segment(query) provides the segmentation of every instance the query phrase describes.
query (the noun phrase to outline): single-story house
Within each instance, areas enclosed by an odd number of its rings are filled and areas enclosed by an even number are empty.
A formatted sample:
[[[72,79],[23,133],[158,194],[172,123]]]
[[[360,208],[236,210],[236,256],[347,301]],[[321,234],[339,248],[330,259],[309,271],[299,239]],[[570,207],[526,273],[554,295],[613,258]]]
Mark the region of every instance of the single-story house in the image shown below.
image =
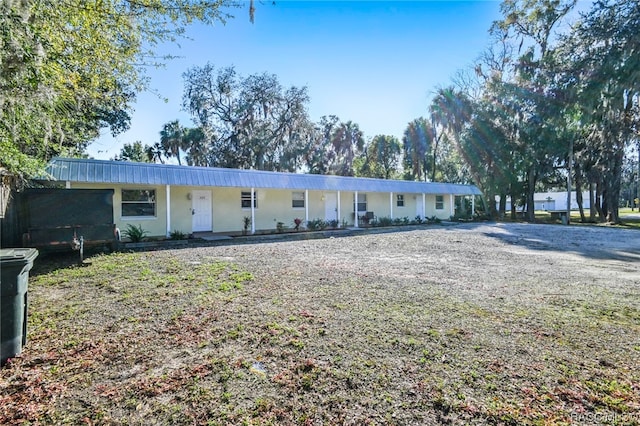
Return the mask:
[[[567,191],[555,191],[553,192],[544,192],[534,193],[534,209],[540,211],[562,211],[566,210],[567,202]],[[585,191],[582,193],[583,201],[583,209],[589,209],[590,205],[590,200],[589,191]],[[577,204],[576,191],[571,191],[571,210],[578,210],[579,208],[578,204]],[[508,212],[511,208],[511,198],[507,196],[506,203],[506,209]],[[499,208],[499,195],[496,198],[496,208]]]
[[[482,194],[475,186],[443,183],[435,183],[261,171],[83,159],[54,158],[46,168],[50,179],[69,189],[113,189],[114,222],[118,228],[125,229],[128,225],[141,226],[151,236],[168,236],[173,230],[188,234],[196,232],[235,233],[242,232],[246,218],[250,218],[250,232],[276,229],[279,221],[286,227],[293,227],[294,219],[301,219],[303,224],[316,219],[332,221],[340,226],[362,226],[361,217],[417,218],[415,217],[448,219],[456,214],[456,197],[463,197],[475,212],[476,198]]]

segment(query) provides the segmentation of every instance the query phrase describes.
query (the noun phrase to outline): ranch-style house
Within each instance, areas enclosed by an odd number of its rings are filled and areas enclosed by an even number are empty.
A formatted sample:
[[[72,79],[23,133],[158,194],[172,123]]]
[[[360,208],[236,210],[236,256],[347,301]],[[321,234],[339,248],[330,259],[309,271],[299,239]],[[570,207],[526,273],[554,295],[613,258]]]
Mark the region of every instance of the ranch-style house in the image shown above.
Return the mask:
[[[252,233],[277,229],[278,224],[292,229],[297,218],[304,226],[309,220],[322,219],[334,223],[338,226],[358,227],[375,218],[437,218],[446,220],[457,214],[472,214],[482,193],[475,186],[466,185],[305,174],[113,161],[86,159],[54,158],[47,167],[48,178],[69,189],[113,189],[113,215],[116,226],[122,230],[129,224],[142,226],[151,236],[164,237],[175,231],[189,234],[198,232],[239,233],[250,219],[250,226],[247,231]],[[457,211],[456,206],[465,206],[466,212]]]

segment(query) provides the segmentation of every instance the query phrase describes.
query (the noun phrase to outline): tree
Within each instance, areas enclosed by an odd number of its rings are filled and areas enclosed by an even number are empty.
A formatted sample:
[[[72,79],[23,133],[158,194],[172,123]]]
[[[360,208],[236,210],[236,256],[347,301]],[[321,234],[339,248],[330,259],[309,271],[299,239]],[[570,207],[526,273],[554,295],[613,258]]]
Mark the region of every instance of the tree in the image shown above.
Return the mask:
[[[164,155],[168,158],[176,157],[179,165],[182,165],[180,151],[188,149],[187,138],[187,130],[181,126],[178,120],[175,120],[165,124],[160,132],[160,145],[162,148]]]
[[[354,162],[362,152],[364,145],[364,136],[358,125],[351,121],[344,122],[334,115],[320,117],[320,121],[314,126],[308,134],[308,140],[302,155],[304,165],[308,172],[314,174],[329,174],[347,176],[354,176]]]
[[[101,128],[109,128],[114,135],[128,128],[131,106],[137,92],[148,87],[144,68],[161,63],[164,59],[154,54],[155,47],[164,42],[173,42],[183,35],[185,27],[196,20],[209,24],[230,17],[224,10],[234,2],[223,0],[167,0],[78,2],[45,0],[41,1],[25,0],[0,2],[0,120],[0,165],[16,175],[28,176],[38,173],[53,155],[79,155],[91,140],[97,137]]]
[[[553,31],[575,5],[578,0],[505,0],[501,5],[503,19],[494,23],[493,30],[502,32],[506,37],[512,32],[519,41],[519,50],[520,56],[514,64],[515,80],[502,83],[503,92],[508,96],[512,111],[514,111],[516,134],[521,144],[520,152],[526,172],[526,196],[527,220],[534,221],[534,195],[537,182],[553,170],[554,163],[559,156],[565,157],[558,150],[568,152],[568,143],[563,146],[557,143],[554,120],[563,107],[557,100],[554,92],[549,90],[555,70],[551,68],[553,56],[549,46],[552,39]],[[522,46],[526,49],[521,52]]]
[[[201,128],[187,128],[185,131],[185,144],[187,152],[186,159],[188,166],[200,166],[205,167],[209,165],[210,144],[204,132]]]
[[[428,172],[430,168],[434,168],[433,164],[429,167],[429,159],[430,149],[436,139],[430,123],[425,118],[421,117],[410,122],[404,132],[402,140],[403,158],[403,162],[405,173],[405,178],[411,180],[426,181]]]
[[[145,145],[145,151],[146,157],[148,162],[156,163],[157,162],[164,164],[163,156],[164,152],[159,142],[155,142],[152,146]]]
[[[308,172],[312,174],[327,174],[332,163],[334,162],[337,155],[333,149],[332,140],[334,129],[340,121],[339,117],[333,115],[321,117],[319,122],[313,128],[312,135],[308,142],[303,159]]]
[[[125,143],[121,149],[120,155],[115,157],[114,160],[119,161],[144,162],[151,162],[148,157],[146,150],[141,141],[136,141],[131,144]]]
[[[333,161],[328,168],[328,173],[344,176],[354,176],[355,173],[353,165],[354,160],[364,148],[364,140],[363,133],[357,124],[350,121],[338,123],[331,136],[331,147],[334,154]]]
[[[559,49],[563,59],[570,64],[565,73],[577,89],[576,104],[582,114],[586,137],[584,149],[588,151],[586,157],[594,160],[587,171],[598,187],[597,191],[602,197],[602,205],[596,204],[602,218],[614,223],[619,221],[618,212],[625,151],[637,141],[640,118],[639,110],[640,82],[637,71],[640,67],[638,52],[640,45],[640,37],[637,30],[640,25],[640,3],[617,0],[597,1],[594,7],[575,28],[569,37],[564,40]]]
[[[400,159],[402,148],[400,143],[396,137],[385,135],[376,135],[367,145],[360,159],[357,163],[356,172],[356,176],[389,179],[394,178],[399,173]]]
[[[233,67],[222,68],[218,70],[211,63],[203,67],[195,67],[185,72],[185,90],[183,98],[183,104],[186,110],[190,112],[207,139],[211,141],[208,165],[237,168],[253,168],[261,170],[279,170],[294,171],[301,160],[302,148],[306,143],[311,126],[309,121],[306,107],[309,101],[306,87],[298,88],[294,86],[286,89],[282,88],[276,76],[268,73],[256,74],[245,77],[239,76]]]

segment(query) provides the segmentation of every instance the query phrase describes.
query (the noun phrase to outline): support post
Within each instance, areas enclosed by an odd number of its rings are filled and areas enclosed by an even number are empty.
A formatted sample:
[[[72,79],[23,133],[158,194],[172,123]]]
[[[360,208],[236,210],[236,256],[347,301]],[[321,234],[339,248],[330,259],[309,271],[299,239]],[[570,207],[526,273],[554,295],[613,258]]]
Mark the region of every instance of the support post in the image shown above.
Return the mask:
[[[471,195],[471,205],[472,203],[471,218],[473,219],[475,215],[475,195]]]
[[[393,221],[393,192],[390,192],[389,195],[389,199],[390,213],[390,217]]]
[[[355,191],[354,196],[354,227],[357,228],[359,227],[358,222],[359,222],[358,217],[358,191]]]
[[[305,220],[304,227],[306,228],[309,221],[309,193],[308,189],[306,189],[304,195],[305,193]]]
[[[169,237],[171,233],[171,211],[170,206],[171,196],[170,185],[165,185],[166,201],[166,237]]]
[[[455,216],[455,196],[454,194],[450,194],[450,216]]]
[[[339,191],[337,191],[337,214],[338,228],[340,227],[341,223],[341,202],[340,200],[341,196],[341,192]]]
[[[426,218],[426,194],[424,193],[422,193],[422,219],[425,220]]]
[[[255,229],[256,231],[255,224],[255,201],[256,203],[255,196],[255,188],[252,187],[251,190],[251,235],[255,234]]]

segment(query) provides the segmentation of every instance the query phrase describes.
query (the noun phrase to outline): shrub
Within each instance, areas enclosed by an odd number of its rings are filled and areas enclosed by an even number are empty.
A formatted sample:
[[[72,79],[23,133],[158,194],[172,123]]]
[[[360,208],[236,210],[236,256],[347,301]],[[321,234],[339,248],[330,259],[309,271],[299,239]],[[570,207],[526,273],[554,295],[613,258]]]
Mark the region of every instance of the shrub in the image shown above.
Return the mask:
[[[308,221],[307,226],[308,229],[312,231],[323,230],[326,228],[327,224],[326,220],[320,219],[315,219]]]
[[[276,228],[278,233],[280,233],[284,232],[284,223],[282,222],[277,222]]]
[[[430,223],[439,223],[442,221],[434,215],[426,220]]]
[[[182,240],[187,239],[187,234],[181,231],[175,230],[170,233],[170,239],[173,240]]]
[[[378,225],[378,226],[385,227],[390,226],[393,224],[393,220],[389,217],[378,217],[377,221]]]
[[[251,225],[251,218],[252,217],[247,216],[243,217],[243,233],[246,234],[249,229]]]
[[[419,215],[417,215],[414,220],[416,224],[422,224],[423,222],[423,220],[421,216]]]
[[[140,242],[148,235],[148,232],[139,225],[135,226],[131,224],[128,224],[127,227],[123,233],[124,236],[128,238],[131,242],[135,243]]]

